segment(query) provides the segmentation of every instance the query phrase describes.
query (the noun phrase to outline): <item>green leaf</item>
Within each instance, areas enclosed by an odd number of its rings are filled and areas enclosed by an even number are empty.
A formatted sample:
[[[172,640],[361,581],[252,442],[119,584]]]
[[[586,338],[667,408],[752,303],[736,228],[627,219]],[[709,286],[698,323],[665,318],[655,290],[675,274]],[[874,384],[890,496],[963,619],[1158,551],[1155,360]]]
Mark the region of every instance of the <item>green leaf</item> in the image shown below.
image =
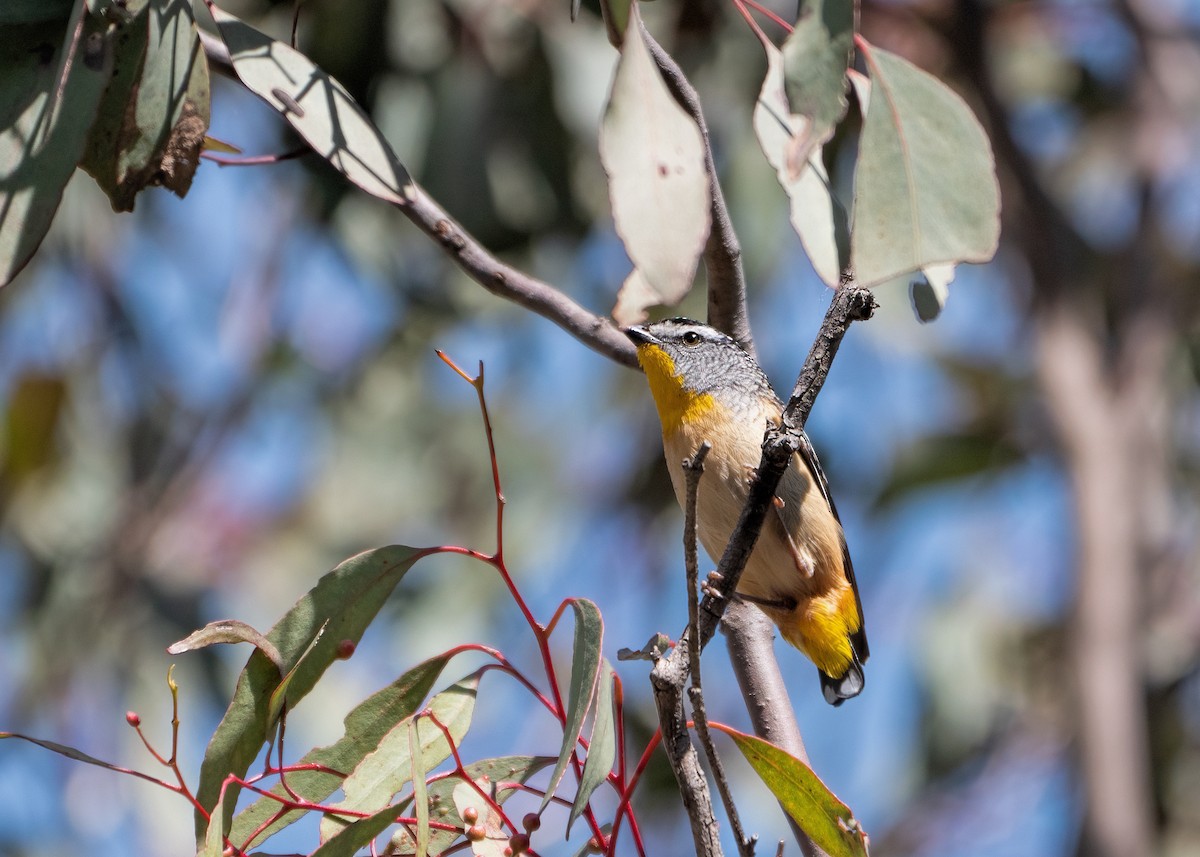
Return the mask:
[[[112,70],[113,52],[107,23],[86,14],[84,3],[78,3],[65,30],[61,22],[6,26],[0,38],[0,286],[9,283],[28,262],[40,244],[56,212],[64,188],[82,154],[86,138]]]
[[[208,624],[167,648],[169,654],[178,655],[215,644],[248,642],[260,650],[279,670],[280,676],[284,675],[282,657],[275,645],[250,625],[237,620],[220,620]]]
[[[613,687],[617,677],[610,664],[604,660],[597,686],[594,721],[587,754],[578,790],[570,812],[567,828],[568,835],[575,820],[582,814],[595,790],[604,783],[611,770],[616,757],[615,718],[613,703]]]
[[[17,739],[31,743],[70,759],[106,769],[114,772],[128,775],[156,783],[162,783],[159,779],[143,773],[118,766],[91,756],[72,747],[48,740],[40,739],[18,733],[8,732],[0,732],[0,740],[9,739]]]
[[[508,756],[482,760],[465,766],[468,777],[474,781],[490,782],[495,785],[493,798],[498,804],[502,804],[517,790],[503,787],[504,783],[524,783],[536,773],[554,763],[554,757],[538,756]],[[454,805],[453,796],[454,789],[465,782],[461,777],[452,775],[435,779],[427,784],[427,796],[431,817],[442,823],[463,823]],[[416,854],[416,844],[413,837],[403,826],[392,838],[386,853],[395,857]],[[443,852],[462,836],[462,832],[432,829],[428,853],[438,854]],[[402,812],[412,797],[401,802],[395,809]]]
[[[370,816],[347,825],[336,835],[324,842],[313,853],[309,857],[352,857],[393,824],[398,813],[396,807],[387,806]]]
[[[803,0],[795,27],[782,46],[786,98],[792,114],[808,118],[812,124],[811,132],[820,145],[826,142],[847,111],[846,76],[853,46],[854,26],[854,0]]]
[[[572,599],[571,604],[575,613],[575,630],[571,676],[562,745],[556,766],[546,787],[545,795],[539,812],[544,811],[561,780],[577,744],[585,718],[594,695],[600,668],[603,637],[603,622],[599,609],[592,601],[585,599]]]
[[[986,261],[995,253],[999,235],[999,192],[992,153],[985,133],[963,100],[941,82],[896,55],[875,47],[863,48],[872,83],[856,165],[851,261],[859,282],[867,287],[935,264]]]
[[[151,185],[162,185],[182,197],[188,190],[197,167],[209,122],[210,102],[208,70],[189,0],[153,0],[148,14],[140,14],[118,28],[116,43],[117,63],[98,119],[92,129],[81,166],[92,175],[109,197],[115,211],[131,211],[138,192]]]
[[[346,773],[353,771],[367,754],[373,750],[390,730],[418,710],[451,658],[447,653],[421,663],[358,705],[344,718],[344,736],[333,744],[311,750],[300,759],[298,765],[316,765]],[[247,847],[258,844],[304,815],[304,811],[294,811],[273,822],[250,842],[245,840],[280,808],[279,802],[266,797],[261,797],[235,817],[230,836],[232,840]],[[318,804],[340,788],[344,777],[322,771],[309,770],[290,773],[286,777],[287,787],[306,801]],[[276,785],[270,792],[282,797],[288,794],[282,785]]]
[[[412,763],[411,779],[413,786],[413,804],[417,824],[416,847],[416,857],[428,857],[430,842],[430,817],[426,779],[427,774],[419,736],[421,719],[410,721],[408,732],[409,752]],[[426,720],[426,729],[437,729],[435,725]]]
[[[718,723],[710,723],[711,727],[721,730],[731,737],[752,767],[789,814],[811,839],[831,857],[867,857],[866,836],[849,808],[834,796],[807,765],[775,746],[757,737],[745,734]]]
[[[845,207],[833,191],[822,160],[822,144],[828,138],[826,132],[809,116],[793,114],[785,90],[785,63],[783,53],[764,38],[762,44],[767,56],[767,70],[753,114],[753,127],[761,148],[789,199],[791,224],[801,240],[815,272],[828,286],[836,286],[849,259],[850,236],[848,215]]]
[[[422,717],[422,713],[418,713],[398,724],[383,737],[374,751],[368,754],[342,784],[344,799],[332,808],[374,813],[388,805],[394,796],[412,778],[413,760],[409,747],[408,727],[411,720]],[[456,747],[468,731],[473,713],[480,674],[476,672],[438,694],[430,701],[428,709],[447,730]],[[434,768],[451,755],[452,749],[444,733],[431,722],[426,722],[430,729],[422,728],[420,734],[420,766],[427,770]],[[321,840],[325,841],[338,834],[349,822],[336,815],[326,815],[321,822]]]
[[[648,305],[678,303],[691,288],[698,261],[710,229],[710,196],[703,138],[697,123],[674,101],[643,37],[636,3],[631,5],[627,33],[600,131],[600,157],[607,173],[614,224],[635,269],[620,292],[612,317],[622,325],[644,320]]]
[[[197,857],[223,857],[224,851],[224,817],[225,794],[221,794],[213,810],[212,816],[201,847],[197,850]]]
[[[221,36],[230,51],[233,67],[243,84],[277,110],[306,142],[349,180],[370,194],[396,204],[405,204],[411,196],[411,178],[382,134],[342,85],[289,45],[272,39],[219,8],[209,6]]]
[[[286,667],[297,664],[318,631],[328,621],[328,630],[291,682],[286,700],[293,710],[337,657],[340,640],[358,641],[400,579],[425,552],[407,546],[392,546],[366,552],[347,560],[326,575],[268,632],[267,639],[276,646]],[[277,667],[257,649],[250,657],[239,678],[232,701],[208,745],[202,765],[196,797],[202,807],[212,809],[229,774],[243,776],[271,734],[270,696],[281,680]],[[232,785],[224,807],[227,818],[236,804],[237,787]],[[196,830],[198,839],[208,827],[204,816],[196,811]]]

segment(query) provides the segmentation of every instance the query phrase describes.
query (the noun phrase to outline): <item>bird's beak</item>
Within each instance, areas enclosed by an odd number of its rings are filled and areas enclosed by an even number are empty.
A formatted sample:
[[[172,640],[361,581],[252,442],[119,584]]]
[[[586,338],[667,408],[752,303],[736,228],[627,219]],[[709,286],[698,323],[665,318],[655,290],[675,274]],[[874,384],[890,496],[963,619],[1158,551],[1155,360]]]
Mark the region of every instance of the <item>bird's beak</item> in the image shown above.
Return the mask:
[[[623,332],[636,346],[640,346],[648,344],[654,344],[658,343],[658,339],[652,335],[646,327],[642,325],[638,325],[625,328]]]

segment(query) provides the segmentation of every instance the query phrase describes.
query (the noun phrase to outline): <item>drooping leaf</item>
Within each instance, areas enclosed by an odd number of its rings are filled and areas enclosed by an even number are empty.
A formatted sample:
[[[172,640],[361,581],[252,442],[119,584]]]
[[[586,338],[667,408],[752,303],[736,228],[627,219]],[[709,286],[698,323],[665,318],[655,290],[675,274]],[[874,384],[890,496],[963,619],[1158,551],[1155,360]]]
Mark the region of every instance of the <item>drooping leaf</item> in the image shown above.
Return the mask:
[[[71,747],[60,743],[11,732],[0,732],[0,740],[9,739],[16,739],[31,743],[73,760],[106,769],[114,772],[128,775],[154,782],[159,782],[157,778],[104,761]]]
[[[554,763],[554,757],[536,756],[509,756],[482,760],[465,766],[468,777],[474,781],[486,781],[495,785],[493,798],[499,804],[503,804],[516,790],[504,787],[505,783],[524,783],[535,774]],[[435,779],[427,785],[427,796],[431,818],[442,823],[462,823],[452,797],[454,789],[465,781],[459,776],[449,776]],[[401,828],[392,838],[386,853],[395,857],[414,856],[416,843],[406,828]],[[431,832],[429,847],[430,854],[442,853],[462,836],[462,831],[448,831],[434,828]],[[397,808],[403,811],[412,798],[400,802]]]
[[[189,0],[154,0],[148,14],[142,14],[118,28],[116,73],[105,94],[104,106],[89,136],[88,146],[81,165],[96,179],[117,211],[132,211],[136,195],[147,186],[161,185],[184,197],[198,167],[209,122],[210,102],[208,70]]]
[[[391,729],[418,711],[449,660],[449,655],[442,654],[421,663],[358,705],[344,718],[344,736],[333,744],[311,750],[297,764],[319,766],[347,774],[355,769],[366,755],[373,750]],[[261,796],[257,801],[238,814],[234,820],[229,838],[248,847],[262,842],[303,815],[302,811],[291,812],[266,827],[250,843],[245,840],[279,809],[280,802]],[[344,777],[318,770],[304,770],[287,774],[287,787],[302,798],[313,803],[320,803],[340,787]],[[282,785],[276,785],[271,792],[282,797],[288,794]]]
[[[859,284],[870,286],[935,264],[986,261],[994,254],[999,235],[999,193],[992,153],[985,133],[963,100],[940,81],[899,57],[872,46],[863,52],[872,83],[870,101],[864,120],[855,175],[855,193],[851,259]]]
[[[577,744],[585,718],[593,700],[602,658],[603,622],[599,609],[592,601],[585,599],[572,599],[571,604],[575,613],[575,630],[571,674],[562,746],[556,765],[546,788],[545,797],[539,811],[543,811],[549,803],[566,769]]]
[[[328,621],[328,630],[291,681],[286,703],[292,710],[304,698],[331,663],[337,659],[339,643],[345,639],[356,643],[401,578],[423,553],[407,546],[392,546],[366,552],[349,559],[325,575],[266,635],[276,647],[289,670],[305,652],[319,629]],[[202,765],[196,796],[201,806],[210,809],[215,804],[223,783],[231,773],[243,776],[271,733],[270,696],[281,680],[277,667],[257,649],[250,657],[239,678],[232,701],[209,743]],[[208,823],[200,812],[195,813],[197,838],[202,837]],[[228,817],[236,803],[236,787],[231,787],[224,809]]]
[[[334,808],[373,813],[390,804],[392,799],[412,778],[413,760],[409,750],[408,726],[412,720],[421,717],[418,713],[398,724],[383,737],[374,751],[368,754],[341,785],[345,796]],[[447,729],[456,747],[467,733],[474,710],[480,673],[474,673],[433,697],[427,708]],[[451,755],[452,749],[443,732],[430,722],[431,729],[422,728],[420,734],[421,765],[427,770],[434,768]],[[326,815],[321,822],[321,840],[326,841],[339,833],[350,822],[336,815]]]
[[[372,195],[396,204],[405,204],[411,193],[411,178],[380,131],[342,85],[289,45],[272,39],[219,8],[210,7],[222,39],[229,49],[234,69],[243,84],[278,111],[311,147],[349,180]]]
[[[251,626],[238,620],[218,620],[208,624],[167,648],[169,654],[178,655],[215,644],[248,642],[257,648],[277,667],[283,676],[283,663],[281,655],[273,643]]]
[[[916,317],[920,322],[925,323],[935,320],[940,314],[948,297],[949,284],[954,280],[955,266],[951,264],[925,266],[910,282],[910,298]]]
[[[855,5],[853,0],[803,0],[796,25],[781,47],[784,71],[785,91],[791,114],[806,117],[811,123],[811,133],[819,146],[829,139],[848,108],[846,96],[846,76],[853,45]]]
[[[611,770],[616,757],[615,716],[613,705],[613,687],[616,677],[611,665],[604,661],[598,680],[594,710],[594,721],[586,758],[578,790],[570,812],[567,828],[568,835],[575,820],[582,814],[595,790],[604,783]]]
[[[866,836],[849,808],[834,796],[807,765],[781,749],[757,737],[745,734],[718,723],[709,724],[729,735],[755,771],[789,814],[811,839],[831,857],[867,857]]]
[[[766,39],[761,39],[767,58],[767,70],[753,114],[753,127],[765,156],[776,172],[778,180],[789,198],[791,224],[800,238],[814,270],[827,285],[836,287],[850,254],[849,218],[845,207],[834,192],[821,158],[824,132],[811,117],[792,113],[785,91],[784,57],[778,49]]]
[[[113,52],[107,23],[86,13],[84,3],[78,3],[65,28],[60,20],[46,23],[6,26],[0,39],[0,256],[0,285],[8,284],[32,257],[49,227],[61,199],[62,192],[82,154],[86,138],[112,70]]]
[[[675,305],[689,291],[710,226],[709,178],[706,172],[704,142],[697,123],[672,98],[643,37],[636,2],[630,8],[627,33],[600,132],[600,156],[609,178],[610,196],[615,227],[636,270],[623,289],[613,316],[622,325],[644,320],[646,307],[655,304]]]

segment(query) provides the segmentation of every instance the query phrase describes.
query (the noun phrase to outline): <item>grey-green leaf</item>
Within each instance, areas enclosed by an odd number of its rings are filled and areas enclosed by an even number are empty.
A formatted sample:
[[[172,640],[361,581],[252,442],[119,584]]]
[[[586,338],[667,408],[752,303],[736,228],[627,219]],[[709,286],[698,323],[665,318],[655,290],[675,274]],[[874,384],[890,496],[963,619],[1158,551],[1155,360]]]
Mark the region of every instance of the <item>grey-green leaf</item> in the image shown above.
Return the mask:
[[[417,714],[402,722],[385,735],[373,752],[367,754],[342,785],[345,797],[334,808],[373,813],[388,805],[392,799],[412,778],[413,758],[410,754],[408,727],[410,721],[421,716]],[[468,731],[473,713],[480,673],[475,673],[435,696],[429,703],[428,709],[447,729],[456,747]],[[452,750],[443,732],[428,721],[420,730],[421,767],[431,770],[451,755]],[[321,819],[321,841],[331,839],[350,823],[342,817],[330,814]]]
[[[622,325],[644,320],[646,307],[656,304],[674,305],[689,292],[710,226],[709,179],[706,169],[704,143],[698,125],[673,99],[651,55],[643,35],[636,2],[631,6],[624,44],[600,132],[600,156],[608,176],[614,225],[634,266],[636,279],[623,289],[613,316]]]
[[[482,760],[464,766],[468,776],[473,781],[486,780],[495,785],[494,800],[501,805],[516,791],[512,788],[504,788],[503,783],[525,783],[532,776],[555,762],[554,757],[538,756],[509,756]],[[453,790],[465,780],[457,776],[436,778],[427,784],[427,796],[431,818],[442,823],[462,823],[453,801]],[[386,853],[398,857],[416,854],[416,844],[412,835],[403,826],[392,838]],[[462,836],[462,832],[433,829],[430,836],[429,853],[434,854],[442,853]],[[395,808],[402,811],[412,798],[407,798]]]
[[[84,4],[78,3],[65,29],[61,22],[6,26],[0,41],[0,127],[0,261],[0,286],[9,283],[31,258],[51,224],[65,186],[81,156],[88,133],[112,71],[113,51],[107,23],[86,14]]]
[[[823,131],[812,117],[792,113],[785,91],[784,56],[771,42],[761,39],[767,58],[767,70],[753,114],[753,127],[765,156],[776,172],[778,180],[789,198],[791,224],[801,240],[814,270],[827,285],[835,286],[849,260],[850,250],[849,219],[846,208],[834,192],[822,161],[822,145],[833,126]]]
[[[963,100],[940,81],[897,56],[877,47],[864,47],[863,52],[872,83],[870,101],[865,117],[856,169],[851,261],[858,281],[867,287],[938,263],[983,262],[994,254],[999,235],[999,192],[991,149],[985,133]]]
[[[238,620],[218,620],[208,624],[167,648],[169,654],[178,655],[215,644],[227,644],[247,642],[259,649],[279,670],[281,677],[283,673],[283,664],[281,655],[273,643],[251,626]]]
[[[337,659],[339,641],[350,640],[356,644],[396,585],[423,552],[407,546],[390,546],[351,557],[323,577],[266,635],[278,650],[285,666],[289,668],[300,660],[320,628],[328,622],[327,631],[290,682],[286,704],[293,709],[304,698],[331,663]],[[257,649],[242,670],[230,705],[210,741],[201,768],[196,795],[201,806],[211,810],[215,803],[229,774],[243,776],[271,733],[270,696],[281,680],[277,667]],[[228,820],[236,803],[237,787],[230,786],[224,808]],[[197,838],[201,838],[209,825],[199,810],[195,818]]]
[[[807,117],[812,123],[814,135],[820,144],[827,141],[848,109],[846,76],[853,45],[855,5],[853,0],[803,0],[796,25],[781,47],[783,61],[786,97],[792,114]]]
[[[366,755],[373,750],[391,729],[419,710],[450,658],[446,653],[421,663],[355,707],[344,719],[344,735],[335,744],[313,749],[304,755],[297,764],[319,766],[347,774],[355,769]],[[280,802],[261,796],[257,801],[238,814],[234,820],[230,836],[234,842],[247,847],[261,843],[284,827],[299,819],[304,813],[300,811],[291,812],[269,825],[248,842],[247,838],[278,811]],[[301,770],[287,775],[287,788],[309,802],[320,803],[340,787],[344,777],[318,770]],[[281,797],[287,793],[281,784],[270,790]]]
[[[284,43],[274,40],[221,9],[210,7],[222,38],[229,49],[234,69],[243,84],[277,110],[312,148],[352,182],[369,193],[392,203],[405,204],[411,192],[411,178],[383,135],[343,86],[298,51]]]
[[[190,188],[209,123],[210,99],[208,71],[189,0],[153,0],[148,14],[139,14],[118,28],[116,40],[117,62],[114,77],[106,92],[104,104],[90,134],[82,165],[107,193],[115,211],[132,211],[136,194],[149,185],[162,185],[182,197]]]
[[[615,718],[613,703],[613,691],[616,675],[610,664],[604,660],[597,685],[593,726],[580,783],[568,820],[567,830],[568,834],[575,820],[582,814],[595,790],[603,784],[611,771],[616,757]]]
[[[563,776],[579,739],[584,720],[592,702],[600,669],[603,638],[603,622],[599,609],[592,601],[585,599],[573,599],[571,603],[575,613],[575,629],[572,666],[562,744],[557,762],[546,789],[540,812],[546,808]]]

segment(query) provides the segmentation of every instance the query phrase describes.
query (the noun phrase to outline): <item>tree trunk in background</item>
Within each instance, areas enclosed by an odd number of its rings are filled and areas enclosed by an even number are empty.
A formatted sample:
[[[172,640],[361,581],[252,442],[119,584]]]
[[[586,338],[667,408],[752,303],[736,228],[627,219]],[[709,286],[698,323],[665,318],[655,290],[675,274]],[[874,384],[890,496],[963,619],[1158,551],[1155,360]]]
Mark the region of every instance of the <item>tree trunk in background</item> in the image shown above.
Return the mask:
[[[1101,857],[1149,857],[1154,849],[1147,722],[1140,627],[1144,613],[1144,578],[1139,569],[1140,528],[1144,525],[1139,455],[1145,435],[1156,427],[1141,410],[1147,386],[1162,385],[1161,365],[1141,365],[1153,359],[1139,360],[1139,378],[1127,385],[1114,381],[1099,333],[1089,327],[1080,306],[1061,299],[1040,306],[1036,319],[1037,369],[1048,408],[1058,432],[1074,494],[1078,564],[1069,656],[1074,682],[1072,702],[1086,811],[1080,854]],[[1129,347],[1139,354],[1166,353],[1162,347],[1142,349],[1134,342]]]

